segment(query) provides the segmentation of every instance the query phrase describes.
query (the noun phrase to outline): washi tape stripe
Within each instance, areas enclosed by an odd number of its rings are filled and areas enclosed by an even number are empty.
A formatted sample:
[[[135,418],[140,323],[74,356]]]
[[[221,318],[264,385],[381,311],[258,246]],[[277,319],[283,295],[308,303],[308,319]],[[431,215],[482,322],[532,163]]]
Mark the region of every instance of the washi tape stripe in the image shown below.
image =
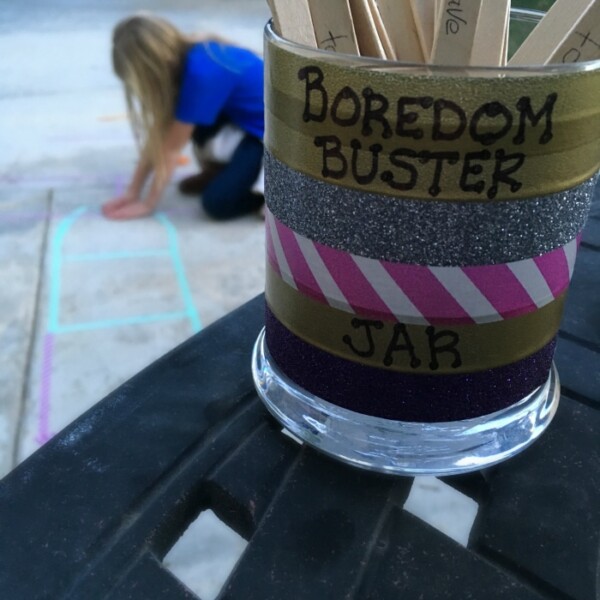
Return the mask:
[[[534,311],[537,307],[518,279],[514,275],[507,265],[497,265],[494,270],[469,267],[462,268],[466,275],[488,300],[495,310],[505,318],[515,317],[515,305],[521,307],[525,313]]]
[[[545,299],[549,297],[552,293],[547,281],[537,267],[534,261],[521,261],[507,265],[510,270],[538,307],[543,306]]]
[[[270,231],[270,224],[272,219],[272,215],[266,211],[265,214],[266,242],[265,240],[266,248],[266,253],[270,263],[277,271],[277,273],[281,275],[276,257],[273,242],[273,237]]]
[[[269,226],[267,230],[269,233],[267,244],[272,250],[271,257],[275,262],[277,270],[281,273],[282,278],[291,286],[296,288],[296,283],[291,271],[284,251],[279,236],[277,229],[274,224],[274,219],[271,213],[266,210],[266,220]]]
[[[375,261],[357,256],[352,256],[361,271],[365,281],[371,286],[374,291],[382,300],[388,308],[388,315],[407,322],[416,323],[428,322],[428,319],[411,300],[402,288],[396,284],[396,283],[386,270],[381,262]],[[356,302],[361,304],[361,309],[371,312],[371,307],[366,306],[365,298],[357,298]]]
[[[289,258],[289,262],[294,265],[294,271],[295,275],[291,274],[289,267],[286,271],[295,282],[299,290],[306,294],[314,297],[318,300],[324,303],[328,303],[327,298],[322,291],[322,287],[315,278],[307,261],[296,239],[294,232],[278,223],[271,217],[267,226],[271,228],[274,222],[277,230],[275,235],[278,235],[282,245],[285,249],[285,253]],[[276,259],[275,255],[271,252],[271,256]],[[267,239],[272,237],[268,234]]]
[[[466,322],[472,322],[471,317],[454,297],[438,280],[431,269],[422,268],[416,269],[409,265],[382,262],[382,266],[387,270],[397,286],[401,287],[407,281],[411,281],[411,288],[407,292],[416,304],[422,308],[424,314],[435,315],[441,320],[452,320],[458,318],[462,319]]]
[[[440,326],[416,325],[363,317],[345,312],[322,303],[288,286],[271,266],[267,264],[265,289],[267,304],[280,322],[293,333],[306,342],[334,355],[362,364],[403,372],[433,374],[469,373],[513,363],[535,353],[554,338],[559,328],[566,294],[543,308],[523,316],[487,324]]]
[[[387,314],[388,308],[381,297],[365,279],[362,275],[358,265],[349,254],[338,253],[334,250],[323,245],[315,245],[325,264],[329,265],[332,275],[349,301],[355,312],[361,310],[361,303],[359,299],[370,306],[374,314]]]
[[[454,421],[478,417],[509,407],[522,399],[547,381],[555,347],[554,339],[536,353],[515,363],[474,373],[438,376],[402,373],[359,364],[333,355],[303,341],[283,326],[267,306],[266,313],[266,341],[270,357],[284,374],[301,388],[329,402],[356,412],[383,418],[403,421],[432,422]]]
[[[571,272],[569,262],[577,246],[577,239],[572,240],[566,247],[555,250],[541,257],[500,265],[469,267],[427,267],[379,261],[338,251],[293,232],[270,214],[267,220],[267,237],[277,241],[268,242],[268,247],[281,247],[281,256],[277,251],[269,253],[269,260],[285,280],[311,297],[351,313],[414,324],[459,324],[495,322],[532,312],[552,302],[568,288]]]
[[[455,267],[430,267],[429,269],[438,281],[459,304],[475,323],[481,323],[492,322],[501,320],[505,317],[498,313],[482,292],[468,277],[461,268]],[[416,271],[427,267],[416,267],[410,267]],[[478,267],[482,269],[495,268],[493,267]],[[456,320],[464,322],[459,316]]]
[[[299,236],[295,236],[304,257],[305,258],[321,292],[331,306],[345,310],[349,312],[353,312],[352,308],[327,266],[322,259],[318,252],[317,248],[306,238]],[[293,276],[300,276],[293,271]]]
[[[555,257],[550,254],[541,256],[534,259],[536,265],[542,274],[553,294],[564,285],[564,273],[570,274],[571,270],[569,266],[569,260],[568,256],[572,254],[576,254],[578,240],[572,240],[563,250],[563,252]]]
[[[478,203],[421,201],[407,196],[401,200],[363,191],[351,190],[319,181],[292,169],[266,152],[265,159],[266,204],[276,218],[297,233],[335,249],[371,258],[406,264],[452,266],[503,264],[545,254],[570,242],[584,227],[594,193],[596,177],[566,192],[519,201]]]
[[[576,244],[570,243],[565,246],[565,252],[569,274],[569,279],[572,278],[575,265],[578,247],[581,241],[582,237],[582,232],[576,237]]]

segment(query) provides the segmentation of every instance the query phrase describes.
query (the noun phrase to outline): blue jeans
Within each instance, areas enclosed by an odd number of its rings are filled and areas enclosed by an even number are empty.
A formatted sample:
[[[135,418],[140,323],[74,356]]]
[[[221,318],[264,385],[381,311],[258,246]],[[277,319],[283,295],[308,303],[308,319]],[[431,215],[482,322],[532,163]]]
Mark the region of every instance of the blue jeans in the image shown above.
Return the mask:
[[[232,158],[206,187],[201,195],[201,202],[204,209],[214,219],[222,220],[229,219],[257,211],[264,202],[264,197],[260,194],[252,194],[251,189],[258,176],[261,167],[264,149],[262,141],[254,136],[247,134],[241,141],[233,154]],[[200,126],[195,127],[192,138],[195,144],[201,146],[209,139],[214,136],[225,123],[221,118],[215,125],[206,127]]]

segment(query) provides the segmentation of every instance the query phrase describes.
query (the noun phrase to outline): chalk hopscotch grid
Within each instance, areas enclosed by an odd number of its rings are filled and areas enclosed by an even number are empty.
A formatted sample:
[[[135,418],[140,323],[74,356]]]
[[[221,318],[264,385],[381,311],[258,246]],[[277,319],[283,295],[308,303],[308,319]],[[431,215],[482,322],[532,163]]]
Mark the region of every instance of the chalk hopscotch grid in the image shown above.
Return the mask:
[[[179,243],[176,229],[164,213],[156,213],[155,218],[166,229],[168,240],[168,249],[126,252],[77,254],[62,257],[62,249],[65,238],[76,221],[88,210],[84,207],[79,207],[61,220],[56,229],[50,244],[48,326],[43,338],[40,390],[38,405],[38,420],[35,441],[41,446],[54,436],[50,427],[54,349],[57,335],[71,333],[181,319],[189,319],[194,333],[202,330],[202,324],[195,306],[179,250]],[[63,262],[78,261],[97,261],[148,258],[152,257],[170,257],[175,271],[179,288],[185,304],[185,310],[127,317],[120,319],[102,320],[64,325],[60,323],[60,301],[62,284],[61,273]]]

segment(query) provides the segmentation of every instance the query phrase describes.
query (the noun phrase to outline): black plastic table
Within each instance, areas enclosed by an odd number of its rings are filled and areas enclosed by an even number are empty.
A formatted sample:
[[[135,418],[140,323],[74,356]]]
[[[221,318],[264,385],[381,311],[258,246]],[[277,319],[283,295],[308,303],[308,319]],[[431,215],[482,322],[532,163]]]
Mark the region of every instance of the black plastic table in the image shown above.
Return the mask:
[[[372,474],[336,462],[290,440],[265,410],[254,391],[250,369],[251,348],[263,323],[263,297],[256,298],[166,355],[108,396],[0,481],[0,600],[196,599],[162,564],[162,558],[201,511],[209,509],[250,542],[218,598],[236,600],[522,599],[597,600],[600,592],[600,203],[595,202],[577,262],[556,357],[564,392],[554,421],[539,441],[514,459],[482,472],[443,479],[447,483],[475,500],[480,507],[466,549],[403,509],[413,479]]]

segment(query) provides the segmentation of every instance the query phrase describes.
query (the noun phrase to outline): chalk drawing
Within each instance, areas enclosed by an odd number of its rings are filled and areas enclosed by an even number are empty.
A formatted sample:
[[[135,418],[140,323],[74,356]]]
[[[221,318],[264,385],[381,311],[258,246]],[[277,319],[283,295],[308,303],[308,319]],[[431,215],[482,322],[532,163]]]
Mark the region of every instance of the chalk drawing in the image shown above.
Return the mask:
[[[198,332],[202,327],[199,316],[194,304],[189,285],[181,258],[179,250],[178,238],[176,229],[164,213],[161,212],[156,214],[156,219],[164,226],[167,231],[169,240],[169,246],[172,260],[178,280],[181,293],[186,307],[186,311],[193,327],[194,332]]]
[[[184,319],[189,317],[188,311],[179,311],[181,312],[164,313],[149,315],[135,316],[118,319],[101,320],[64,325],[59,326],[58,333],[62,334],[88,331],[151,323]]]
[[[87,210],[84,206],[75,210],[60,222],[52,238],[50,252],[50,283],[48,328],[50,333],[56,333],[59,327],[59,318],[61,287],[61,255],[63,242],[67,234],[75,222]]]
[[[30,225],[43,222],[52,222],[62,220],[66,214],[59,212],[53,213],[43,210],[19,211],[7,211],[0,211],[0,226],[5,225]],[[169,217],[175,217],[192,218],[198,215],[193,202],[188,205],[181,207],[174,207],[163,210],[163,213]],[[87,220],[98,219],[98,214],[92,211],[89,211],[80,217]]]
[[[130,251],[86,253],[63,256],[62,251],[65,238],[77,220],[89,213],[87,207],[79,207],[63,218],[56,227],[50,243],[48,311],[48,327],[43,339],[42,354],[42,365],[36,442],[41,446],[53,436],[50,427],[52,403],[52,377],[55,341],[58,334],[74,333],[142,324],[156,323],[181,319],[188,319],[194,333],[201,330],[202,324],[194,303],[184,266],[180,255],[177,231],[164,212],[158,213],[154,217],[165,229],[168,241],[168,248],[143,251]],[[121,260],[127,259],[156,258],[165,257],[170,259],[174,269],[185,310],[121,318],[69,324],[60,324],[60,302],[62,287],[62,262]],[[122,180],[117,179],[115,183],[115,193],[120,194],[123,188]]]
[[[73,254],[68,255],[63,258],[63,262],[75,262],[96,261],[126,259],[149,258],[170,257],[171,255],[170,251],[166,250],[149,250],[145,251],[132,251],[128,252],[124,251],[118,252],[91,253]]]
[[[125,188],[125,177],[122,175],[120,175],[115,178],[114,187],[114,194],[115,196],[119,196],[124,192]]]
[[[29,175],[4,174],[0,174],[0,183],[5,184],[18,184],[19,186],[28,185],[42,187],[46,188],[53,187],[67,186],[75,184],[82,184],[94,186],[101,185],[107,185],[107,181],[105,177],[100,177],[69,174],[65,174],[58,176],[41,176],[33,177]]]
[[[40,446],[46,443],[52,436],[49,425],[52,382],[52,374],[54,347],[54,342],[55,338],[54,334],[47,332],[44,337],[43,344],[42,371],[41,376],[38,423],[38,428],[35,440]]]

